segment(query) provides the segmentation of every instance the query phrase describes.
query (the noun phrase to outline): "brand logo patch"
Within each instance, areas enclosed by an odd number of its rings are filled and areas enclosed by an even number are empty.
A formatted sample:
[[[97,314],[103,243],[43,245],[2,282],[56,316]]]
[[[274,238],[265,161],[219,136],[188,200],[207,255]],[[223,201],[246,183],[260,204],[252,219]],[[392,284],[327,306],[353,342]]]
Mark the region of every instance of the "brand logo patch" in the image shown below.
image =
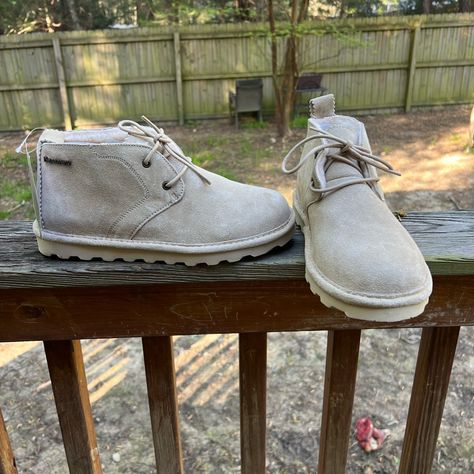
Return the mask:
[[[66,166],[71,166],[71,164],[72,164],[70,160],[66,160],[54,158],[51,158],[47,156],[44,156],[44,162],[47,163],[56,164]]]

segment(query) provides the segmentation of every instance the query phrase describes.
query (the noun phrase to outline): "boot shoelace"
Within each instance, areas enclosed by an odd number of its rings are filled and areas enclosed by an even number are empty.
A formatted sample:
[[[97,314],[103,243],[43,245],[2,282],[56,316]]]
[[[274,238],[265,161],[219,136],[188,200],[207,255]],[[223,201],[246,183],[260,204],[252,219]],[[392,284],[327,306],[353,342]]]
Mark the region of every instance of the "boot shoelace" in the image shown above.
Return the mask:
[[[288,153],[283,160],[282,169],[285,174],[291,174],[299,170],[310,157],[315,157],[315,162],[310,187],[312,191],[319,193],[319,201],[327,194],[351,185],[365,183],[369,185],[376,194],[383,199],[381,192],[375,184],[380,180],[371,166],[387,173],[400,176],[400,173],[394,170],[390,163],[371,153],[369,149],[360,146],[315,127],[310,126],[310,130],[315,131],[315,134],[305,138],[296,144]],[[337,161],[345,163],[354,168],[361,173],[362,177],[349,176],[342,181],[332,185],[327,184],[326,173],[332,163]],[[288,162],[298,148],[313,140],[322,140],[326,141],[310,149],[293,168],[288,168]],[[339,149],[335,152],[329,153],[329,149]]]
[[[163,182],[163,189],[169,189],[174,186],[189,169],[196,173],[206,184],[210,185],[211,183],[200,168],[193,164],[191,158],[181,153],[172,147],[173,140],[165,134],[163,129],[157,126],[146,117],[142,115],[142,118],[150,127],[145,127],[131,120],[124,120],[119,122],[118,127],[130,135],[151,140],[154,144],[149,152],[142,162],[143,166],[147,167],[151,166],[151,161],[155,152],[159,152],[166,158],[172,157],[184,165],[172,180]]]

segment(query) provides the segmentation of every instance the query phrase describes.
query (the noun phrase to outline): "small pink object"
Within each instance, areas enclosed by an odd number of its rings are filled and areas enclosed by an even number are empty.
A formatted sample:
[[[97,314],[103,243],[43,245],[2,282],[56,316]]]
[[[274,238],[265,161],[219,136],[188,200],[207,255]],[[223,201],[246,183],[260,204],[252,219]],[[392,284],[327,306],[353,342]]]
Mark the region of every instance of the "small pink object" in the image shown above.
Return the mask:
[[[387,430],[381,430],[373,426],[372,420],[368,417],[359,418],[356,422],[356,438],[360,447],[366,452],[370,452],[381,448],[388,434]]]

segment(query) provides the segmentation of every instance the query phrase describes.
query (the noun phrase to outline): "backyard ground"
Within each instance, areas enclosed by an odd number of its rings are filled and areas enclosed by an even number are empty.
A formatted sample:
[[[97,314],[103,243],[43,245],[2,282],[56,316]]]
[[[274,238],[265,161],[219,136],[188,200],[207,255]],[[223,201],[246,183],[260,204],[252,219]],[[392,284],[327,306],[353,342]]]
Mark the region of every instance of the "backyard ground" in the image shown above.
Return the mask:
[[[402,174],[401,179],[385,175],[381,180],[390,206],[397,211],[474,208],[474,154],[467,152],[469,107],[450,107],[433,111],[399,115],[363,117],[375,152],[391,162]],[[238,345],[235,335],[217,336],[176,337],[176,361],[186,473],[230,473],[239,471]],[[325,333],[302,333],[270,334],[268,362],[268,473],[315,473],[322,402],[326,340]],[[84,341],[83,346],[93,409],[104,469],[109,473],[153,473],[153,453],[141,350],[138,339]],[[391,434],[381,450],[367,455],[353,442],[349,450],[348,473],[390,473],[397,472],[420,332],[413,329],[401,330],[367,330],[363,334],[353,419],[371,415],[378,427],[391,430]],[[67,471],[44,355],[39,343],[0,344],[0,405],[4,412],[21,472],[61,474]],[[234,179],[279,189],[290,201],[294,177],[283,176],[280,171],[281,158],[293,143],[304,136],[304,128],[294,128],[294,136],[283,142],[277,140],[273,124],[248,122],[237,132],[226,122],[188,123],[184,128],[170,127],[165,129],[199,165]],[[433,472],[474,473],[474,330],[462,328],[435,459]],[[0,135],[0,218],[23,219],[33,217],[24,159],[13,153],[24,133]]]

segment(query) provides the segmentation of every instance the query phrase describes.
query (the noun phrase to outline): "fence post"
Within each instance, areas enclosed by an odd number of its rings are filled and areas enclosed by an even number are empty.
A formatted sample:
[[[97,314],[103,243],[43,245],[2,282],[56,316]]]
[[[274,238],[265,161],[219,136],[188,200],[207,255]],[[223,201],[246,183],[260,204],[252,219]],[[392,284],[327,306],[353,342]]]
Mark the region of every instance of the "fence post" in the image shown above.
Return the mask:
[[[182,78],[181,61],[181,55],[180,36],[180,32],[174,32],[173,38],[174,46],[175,65],[176,83],[177,102],[178,110],[178,119],[180,125],[184,125],[184,119],[183,96]]]
[[[405,112],[409,112],[411,108],[413,94],[415,71],[416,73],[416,58],[417,48],[420,32],[420,26],[418,23],[413,29],[412,34],[412,38],[410,52],[410,59],[408,75],[406,92],[405,105]]]
[[[72,120],[70,111],[69,102],[67,91],[66,80],[62,55],[60,43],[58,37],[53,37],[52,41],[54,53],[57,74],[59,86],[60,96],[63,114],[64,121],[64,125],[66,130],[72,130]]]

